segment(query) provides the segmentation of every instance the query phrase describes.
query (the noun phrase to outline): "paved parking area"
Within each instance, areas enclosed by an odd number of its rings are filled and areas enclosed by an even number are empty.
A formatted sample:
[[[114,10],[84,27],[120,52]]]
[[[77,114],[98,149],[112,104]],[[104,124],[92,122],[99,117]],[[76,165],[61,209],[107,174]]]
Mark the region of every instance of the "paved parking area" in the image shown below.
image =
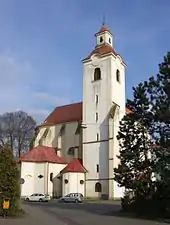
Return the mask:
[[[56,219],[57,225],[63,224],[68,225],[96,225],[94,224],[101,225],[105,224],[108,225],[114,225],[112,224],[121,225],[162,225],[167,223],[164,223],[152,221],[142,220],[138,219],[121,217],[119,213],[120,205],[116,203],[86,203],[80,204],[64,203],[50,202],[48,203],[24,203],[26,207],[27,206],[31,207],[33,212],[36,213],[38,209],[38,212],[39,216],[42,221],[41,225],[45,224],[44,223],[44,217],[48,218],[48,222],[49,220],[51,221],[47,223],[52,225]],[[37,224],[41,222],[37,220]],[[47,222],[47,218],[46,221]]]

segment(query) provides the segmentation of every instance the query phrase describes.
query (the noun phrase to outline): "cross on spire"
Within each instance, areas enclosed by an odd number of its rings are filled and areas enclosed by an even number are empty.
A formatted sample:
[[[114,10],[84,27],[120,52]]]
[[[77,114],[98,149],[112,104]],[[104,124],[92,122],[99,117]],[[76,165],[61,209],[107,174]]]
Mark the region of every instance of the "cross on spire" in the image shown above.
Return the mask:
[[[105,15],[103,15],[103,20],[102,25],[105,25]]]

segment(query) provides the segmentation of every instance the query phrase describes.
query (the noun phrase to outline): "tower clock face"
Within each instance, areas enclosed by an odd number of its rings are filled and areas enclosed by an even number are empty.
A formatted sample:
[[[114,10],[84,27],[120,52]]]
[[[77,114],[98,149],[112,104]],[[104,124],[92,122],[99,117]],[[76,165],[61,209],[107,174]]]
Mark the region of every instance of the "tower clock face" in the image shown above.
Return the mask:
[[[92,66],[96,67],[99,66],[99,61],[98,57],[94,56],[92,58],[92,63],[91,61]]]

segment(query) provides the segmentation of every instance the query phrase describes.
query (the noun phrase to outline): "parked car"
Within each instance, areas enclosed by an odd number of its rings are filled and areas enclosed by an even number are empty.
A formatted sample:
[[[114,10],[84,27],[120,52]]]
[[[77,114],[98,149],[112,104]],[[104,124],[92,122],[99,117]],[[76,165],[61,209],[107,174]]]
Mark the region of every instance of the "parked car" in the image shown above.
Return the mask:
[[[67,195],[60,198],[59,201],[62,202],[68,202],[79,203],[83,202],[83,195],[80,193],[71,193],[67,194]]]
[[[36,193],[34,194],[33,194],[24,198],[26,199],[24,200],[28,201],[43,202],[48,202],[50,200],[50,196],[46,194]]]

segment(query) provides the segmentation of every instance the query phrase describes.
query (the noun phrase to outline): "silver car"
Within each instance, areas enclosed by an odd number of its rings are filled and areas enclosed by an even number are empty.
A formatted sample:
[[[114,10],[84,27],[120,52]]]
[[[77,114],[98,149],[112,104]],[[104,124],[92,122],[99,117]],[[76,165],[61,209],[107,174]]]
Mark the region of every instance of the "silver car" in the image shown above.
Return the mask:
[[[50,196],[45,194],[44,194],[37,193],[33,194],[24,198],[26,199],[24,200],[29,201],[33,201],[38,202],[36,201],[41,202],[48,202],[50,200]]]
[[[83,200],[83,195],[80,193],[69,193],[71,194],[67,194],[67,195],[60,198],[59,201],[62,202],[68,202],[77,203],[81,203]]]

